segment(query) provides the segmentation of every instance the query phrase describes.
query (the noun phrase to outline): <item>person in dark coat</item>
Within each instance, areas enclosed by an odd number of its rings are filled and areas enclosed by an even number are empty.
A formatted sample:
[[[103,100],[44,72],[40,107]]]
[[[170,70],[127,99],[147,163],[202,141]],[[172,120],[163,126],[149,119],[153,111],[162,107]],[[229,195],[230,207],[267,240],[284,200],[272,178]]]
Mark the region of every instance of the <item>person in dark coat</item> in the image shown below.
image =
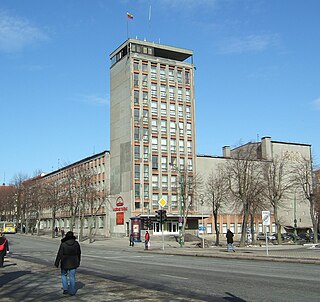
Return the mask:
[[[4,261],[4,257],[5,257],[8,252],[9,254],[9,245],[8,241],[2,232],[1,234],[0,232],[0,247],[1,245],[0,252],[0,268],[4,267],[3,266]]]
[[[233,252],[235,252],[233,240],[233,236],[234,236],[233,232],[230,231],[230,229],[228,229],[226,234],[227,242],[227,251],[229,252],[231,246]]]
[[[129,246],[132,246],[133,248],[134,244],[133,235],[131,232],[129,238],[130,242]]]
[[[61,278],[63,289],[63,294],[75,295],[76,291],[76,269],[80,266],[81,256],[81,250],[80,246],[75,237],[72,231],[68,231],[63,239],[61,239],[61,243],[57,255],[55,262],[55,266],[59,268],[59,262],[61,269]],[[69,282],[69,288],[67,287]]]

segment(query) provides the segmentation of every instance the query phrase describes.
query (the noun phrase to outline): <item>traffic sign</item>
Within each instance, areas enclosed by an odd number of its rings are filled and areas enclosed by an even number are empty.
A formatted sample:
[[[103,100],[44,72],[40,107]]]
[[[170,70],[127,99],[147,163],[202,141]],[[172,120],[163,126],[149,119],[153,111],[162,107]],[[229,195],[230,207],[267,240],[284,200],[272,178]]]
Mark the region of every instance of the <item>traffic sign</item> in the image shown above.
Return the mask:
[[[161,198],[158,203],[160,203],[158,204],[162,207],[166,207],[164,206],[168,203],[167,202],[164,198]]]
[[[270,227],[270,211],[262,211],[262,218],[263,226],[267,226],[268,224]]]
[[[204,226],[199,226],[198,230],[199,228],[199,231],[205,231],[206,229],[206,227]]]

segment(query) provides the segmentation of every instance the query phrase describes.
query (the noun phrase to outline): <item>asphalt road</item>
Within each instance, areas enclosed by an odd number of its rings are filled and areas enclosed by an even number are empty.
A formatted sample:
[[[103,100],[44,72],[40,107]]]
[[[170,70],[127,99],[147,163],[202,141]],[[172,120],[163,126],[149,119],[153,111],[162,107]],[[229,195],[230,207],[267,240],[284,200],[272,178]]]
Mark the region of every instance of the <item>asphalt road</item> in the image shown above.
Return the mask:
[[[312,301],[320,301],[319,283],[320,269],[319,265],[245,260],[208,258],[185,256],[176,256],[148,253],[141,253],[134,249],[127,251],[120,248],[105,246],[94,246],[82,243],[82,260],[79,273],[101,277],[109,280],[118,281],[147,289],[170,293],[187,299],[197,299],[205,301]],[[11,250],[15,256],[28,261],[53,266],[59,243],[46,238],[13,235],[9,237],[11,244]]]

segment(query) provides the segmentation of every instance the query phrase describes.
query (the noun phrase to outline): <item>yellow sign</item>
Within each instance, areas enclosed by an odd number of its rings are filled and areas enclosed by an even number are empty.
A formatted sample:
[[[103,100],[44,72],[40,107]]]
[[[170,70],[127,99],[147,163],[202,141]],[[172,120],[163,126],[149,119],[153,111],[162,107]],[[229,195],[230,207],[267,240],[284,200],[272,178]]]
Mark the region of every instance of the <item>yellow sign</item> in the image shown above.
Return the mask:
[[[165,207],[165,206],[167,203],[167,201],[163,198],[158,201],[160,202],[158,202],[161,207]]]

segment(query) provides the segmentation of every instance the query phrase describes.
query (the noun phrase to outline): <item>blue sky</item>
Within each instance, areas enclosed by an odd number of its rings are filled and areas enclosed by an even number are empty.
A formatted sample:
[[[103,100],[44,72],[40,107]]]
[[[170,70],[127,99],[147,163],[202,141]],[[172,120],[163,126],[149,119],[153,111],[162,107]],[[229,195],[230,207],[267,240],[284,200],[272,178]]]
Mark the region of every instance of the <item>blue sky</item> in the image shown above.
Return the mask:
[[[241,142],[255,141],[264,136],[271,136],[273,140],[311,144],[316,162],[320,162],[320,41],[319,37],[320,19],[320,0],[165,0],[54,0],[0,0],[0,125],[2,141],[0,155],[0,178],[8,183],[19,173],[33,176],[36,169],[48,172],[109,148],[109,54],[127,38],[127,10],[134,15],[134,19],[129,21],[129,36],[193,50],[195,70],[197,154],[221,155],[221,148],[225,145],[235,146]],[[147,21],[151,4],[151,21]]]

